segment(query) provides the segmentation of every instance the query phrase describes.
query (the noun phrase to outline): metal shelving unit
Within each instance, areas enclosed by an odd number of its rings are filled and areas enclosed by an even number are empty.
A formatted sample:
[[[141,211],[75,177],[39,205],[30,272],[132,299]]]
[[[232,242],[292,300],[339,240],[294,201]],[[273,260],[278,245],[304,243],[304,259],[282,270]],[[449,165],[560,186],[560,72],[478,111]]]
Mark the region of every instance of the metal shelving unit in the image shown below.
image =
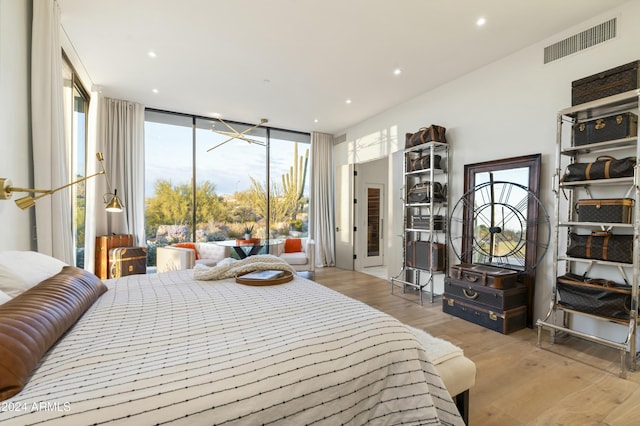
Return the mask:
[[[638,115],[640,90],[634,90],[558,111],[557,123],[556,169],[553,182],[555,201],[553,244],[553,270],[558,276],[568,272],[586,275],[594,270],[608,278],[619,277],[630,286],[631,294],[629,320],[613,319],[570,309],[561,304],[556,282],[553,286],[549,310],[545,318],[537,321],[538,331],[537,345],[541,347],[541,333],[544,328],[550,331],[550,343],[554,344],[558,335],[571,335],[618,350],[620,354],[620,376],[625,378],[627,369],[635,371],[637,354],[636,341],[638,314],[640,239],[640,177],[639,169],[640,149],[637,136],[583,145],[574,146],[570,132],[573,127],[586,121],[630,111]],[[586,231],[595,229],[618,234],[633,234],[632,263],[626,263],[566,256],[566,239],[571,231]],[[563,182],[563,166],[567,163],[594,161],[598,156],[606,154],[637,158],[633,177],[572,182]],[[573,207],[579,198],[595,198],[592,194],[605,194],[604,198],[632,198],[634,202],[631,224],[590,222],[580,222]],[[578,330],[575,319],[579,316],[612,323],[625,328],[620,331],[625,335],[624,340],[613,338],[611,333],[591,333]]]
[[[448,153],[449,147],[447,143],[435,142],[430,142],[409,148],[404,151],[404,170],[403,227],[403,266],[399,273],[390,279],[391,283],[391,293],[394,294],[394,287],[401,287],[403,293],[409,290],[418,291],[421,305],[423,302],[423,296],[425,292],[429,295],[431,304],[439,294],[435,294],[434,283],[434,275],[445,273],[448,262],[447,251],[445,247],[444,264],[441,269],[436,267],[432,254],[429,255],[425,265],[412,265],[407,258],[407,244],[411,242],[422,241],[445,244],[446,240],[448,200],[446,190],[448,183],[449,157]],[[422,202],[410,202],[409,197],[409,192],[415,185],[427,183],[429,189],[428,198]],[[440,157],[439,168],[430,167],[417,170],[411,169],[411,164],[418,159],[429,156],[429,165],[433,166],[437,156]],[[441,200],[434,199],[434,187],[438,184],[443,186],[445,198]],[[428,221],[427,225],[416,226],[414,222],[415,216]],[[436,229],[435,217],[441,218],[442,226]]]

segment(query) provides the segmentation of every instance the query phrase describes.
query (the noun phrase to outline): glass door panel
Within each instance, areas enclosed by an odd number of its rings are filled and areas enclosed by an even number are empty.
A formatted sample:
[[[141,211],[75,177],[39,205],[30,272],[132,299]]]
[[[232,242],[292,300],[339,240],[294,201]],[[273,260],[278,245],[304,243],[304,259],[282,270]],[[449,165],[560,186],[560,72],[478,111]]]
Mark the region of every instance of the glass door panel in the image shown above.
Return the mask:
[[[193,141],[192,118],[188,116],[148,111],[145,114],[145,227],[147,238],[147,246],[148,266],[156,266],[156,247],[192,240],[193,206]]]
[[[196,123],[196,148],[195,155],[196,195],[196,241],[208,241],[244,238],[246,227],[252,228],[252,238],[265,238],[267,225],[265,182],[266,178],[266,129],[262,127],[247,131],[252,126],[213,119],[205,119],[197,118]],[[246,140],[230,137],[227,133],[242,133]]]

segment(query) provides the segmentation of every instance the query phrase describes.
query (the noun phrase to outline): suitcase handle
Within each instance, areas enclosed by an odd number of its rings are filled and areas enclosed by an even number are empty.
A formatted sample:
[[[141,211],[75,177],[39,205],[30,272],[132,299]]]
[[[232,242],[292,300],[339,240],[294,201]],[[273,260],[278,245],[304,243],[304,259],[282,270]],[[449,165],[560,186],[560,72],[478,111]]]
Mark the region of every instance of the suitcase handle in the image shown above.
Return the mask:
[[[463,289],[463,292],[466,298],[467,297],[469,299],[474,300],[478,298],[480,294],[472,290]]]
[[[471,275],[462,273],[463,277],[466,281],[471,282],[473,283],[478,281],[478,278],[479,277]]]

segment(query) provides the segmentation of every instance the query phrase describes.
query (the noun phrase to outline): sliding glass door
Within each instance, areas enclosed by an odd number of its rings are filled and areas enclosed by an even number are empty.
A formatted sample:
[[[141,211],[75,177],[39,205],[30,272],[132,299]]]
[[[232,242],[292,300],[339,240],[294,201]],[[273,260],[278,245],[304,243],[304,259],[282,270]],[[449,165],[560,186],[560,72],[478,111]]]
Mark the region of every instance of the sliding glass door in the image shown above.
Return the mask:
[[[225,123],[212,119],[196,118],[196,147],[195,166],[197,186],[195,198],[198,209],[196,217],[196,240],[207,241],[243,238],[245,226],[253,227],[253,237],[266,238],[266,216],[260,192],[256,190],[256,185],[260,185],[265,179],[267,166],[266,128],[259,128],[246,132],[251,126],[234,123]],[[224,133],[245,132],[246,140],[231,138]]]

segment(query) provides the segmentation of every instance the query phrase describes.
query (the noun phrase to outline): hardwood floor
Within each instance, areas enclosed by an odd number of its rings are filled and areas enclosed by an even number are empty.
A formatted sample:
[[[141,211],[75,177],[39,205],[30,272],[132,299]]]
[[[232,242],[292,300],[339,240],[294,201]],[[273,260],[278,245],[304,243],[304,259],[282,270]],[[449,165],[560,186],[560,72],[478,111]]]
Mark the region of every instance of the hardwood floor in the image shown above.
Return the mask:
[[[397,295],[391,295],[389,281],[365,274],[333,268],[319,268],[311,279],[350,297],[361,301],[393,316],[405,323],[423,329],[433,335],[448,340],[462,348],[466,356],[473,360],[477,367],[476,385],[470,391],[470,425],[640,425],[640,371],[627,372],[627,379],[619,379],[619,352],[572,337],[551,347],[547,334],[543,335],[542,349],[536,347],[537,330],[528,328],[505,336],[442,312],[440,298],[433,305],[427,302],[422,306]]]

